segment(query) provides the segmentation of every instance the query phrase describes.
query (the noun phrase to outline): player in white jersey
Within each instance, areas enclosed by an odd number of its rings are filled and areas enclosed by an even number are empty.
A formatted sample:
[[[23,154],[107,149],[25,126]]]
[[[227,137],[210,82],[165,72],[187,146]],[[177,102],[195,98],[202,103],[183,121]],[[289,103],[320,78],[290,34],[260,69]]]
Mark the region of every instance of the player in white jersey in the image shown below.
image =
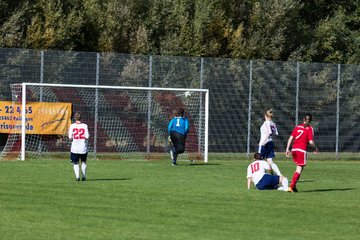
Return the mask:
[[[265,158],[267,162],[270,166],[272,171],[276,173],[277,175],[281,176],[281,173],[277,165],[273,162],[273,158],[275,157],[274,144],[272,138],[274,135],[278,135],[278,131],[276,125],[273,121],[273,114],[272,109],[270,109],[265,112],[264,116],[265,120],[263,124],[260,129],[261,135],[260,141],[259,143],[258,154],[259,152],[264,160]]]
[[[89,138],[89,133],[87,124],[81,122],[82,114],[79,112],[75,112],[74,117],[75,123],[71,124],[68,132],[68,136],[71,142],[71,155],[70,157],[73,164],[73,168],[75,173],[76,181],[80,181],[80,174],[79,161],[81,160],[82,181],[86,181],[86,171],[87,149],[87,142]]]
[[[271,169],[268,163],[262,159],[261,155],[259,153],[255,153],[254,156],[254,161],[248,166],[247,171],[247,189],[251,189],[251,182],[253,182],[257,189],[262,190],[271,190],[276,189],[286,191],[288,190],[288,180],[287,178],[283,176],[271,175],[267,173],[265,173]]]

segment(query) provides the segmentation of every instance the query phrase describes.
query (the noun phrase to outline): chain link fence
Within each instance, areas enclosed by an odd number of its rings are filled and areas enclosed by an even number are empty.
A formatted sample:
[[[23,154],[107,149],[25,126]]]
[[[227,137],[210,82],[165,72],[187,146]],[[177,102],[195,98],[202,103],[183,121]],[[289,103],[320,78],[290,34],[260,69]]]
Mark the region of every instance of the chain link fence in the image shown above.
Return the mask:
[[[287,140],[294,126],[300,123],[304,114],[308,112],[314,115],[313,125],[315,132],[315,140],[321,152],[327,152],[338,158],[343,153],[357,153],[360,148],[359,143],[360,125],[356,123],[360,120],[360,66],[356,65],[292,62],[207,58],[131,55],[111,53],[73,52],[57,51],[41,51],[25,49],[0,49],[0,100],[11,100],[10,84],[23,82],[77,84],[123,86],[187,88],[206,88],[210,90],[209,153],[222,158],[237,158],[241,155],[257,151],[260,134],[259,128],[264,120],[264,111],[269,108],[273,108],[275,121],[279,130],[279,135],[274,140],[278,152],[285,151]],[[1,134],[0,149],[6,142],[6,134]]]

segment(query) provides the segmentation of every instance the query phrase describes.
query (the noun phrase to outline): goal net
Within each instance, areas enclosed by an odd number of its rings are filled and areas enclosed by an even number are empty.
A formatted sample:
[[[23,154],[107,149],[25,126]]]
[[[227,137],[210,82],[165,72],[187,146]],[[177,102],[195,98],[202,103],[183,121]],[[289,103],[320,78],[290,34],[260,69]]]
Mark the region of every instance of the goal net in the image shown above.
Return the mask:
[[[17,157],[23,160],[30,158],[50,157],[59,158],[69,158],[70,148],[70,142],[67,137],[69,125],[73,122],[72,114],[76,111],[83,113],[82,121],[89,126],[90,138],[88,142],[89,158],[106,159],[170,159],[167,126],[169,121],[174,115],[178,108],[184,108],[190,124],[190,131],[187,138],[185,153],[179,156],[179,160],[201,160],[207,162],[208,142],[208,109],[209,93],[207,89],[191,89],[169,88],[106,86],[90,85],[49,84],[33,83],[24,83],[20,84],[12,84],[12,102],[2,102],[7,110],[7,115],[0,127],[1,133],[7,133],[7,142],[1,153],[0,157],[5,158]]]

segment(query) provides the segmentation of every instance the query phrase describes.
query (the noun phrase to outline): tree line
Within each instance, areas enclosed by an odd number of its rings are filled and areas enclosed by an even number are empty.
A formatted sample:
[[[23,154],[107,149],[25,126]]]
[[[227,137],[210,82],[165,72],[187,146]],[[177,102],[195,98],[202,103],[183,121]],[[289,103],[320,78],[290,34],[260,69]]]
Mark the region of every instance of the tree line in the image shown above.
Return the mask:
[[[360,1],[335,0],[141,0],[0,0],[0,48],[21,48],[84,51],[97,52],[116,52],[133,54],[187,56],[292,61],[360,64]]]

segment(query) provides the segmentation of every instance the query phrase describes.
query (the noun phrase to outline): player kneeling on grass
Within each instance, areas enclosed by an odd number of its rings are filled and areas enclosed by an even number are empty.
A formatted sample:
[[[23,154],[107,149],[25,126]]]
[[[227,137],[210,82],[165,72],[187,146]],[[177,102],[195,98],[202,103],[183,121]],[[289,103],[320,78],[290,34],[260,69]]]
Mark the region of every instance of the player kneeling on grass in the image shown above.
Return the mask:
[[[257,189],[262,190],[272,190],[276,189],[286,191],[288,190],[288,180],[287,178],[283,176],[271,175],[267,173],[266,172],[266,171],[270,171],[271,169],[270,165],[265,161],[264,161],[259,153],[255,153],[254,156],[254,161],[248,166],[247,171],[247,188],[250,189],[251,187],[251,182],[253,182]]]
[[[71,142],[71,153],[70,157],[73,164],[74,171],[75,173],[76,181],[80,181],[80,173],[79,162],[81,159],[81,164],[82,180],[85,181],[86,179],[86,171],[87,149],[87,142],[89,138],[89,133],[87,124],[81,122],[82,114],[79,112],[75,112],[74,117],[75,123],[71,124],[69,129],[68,136]]]

